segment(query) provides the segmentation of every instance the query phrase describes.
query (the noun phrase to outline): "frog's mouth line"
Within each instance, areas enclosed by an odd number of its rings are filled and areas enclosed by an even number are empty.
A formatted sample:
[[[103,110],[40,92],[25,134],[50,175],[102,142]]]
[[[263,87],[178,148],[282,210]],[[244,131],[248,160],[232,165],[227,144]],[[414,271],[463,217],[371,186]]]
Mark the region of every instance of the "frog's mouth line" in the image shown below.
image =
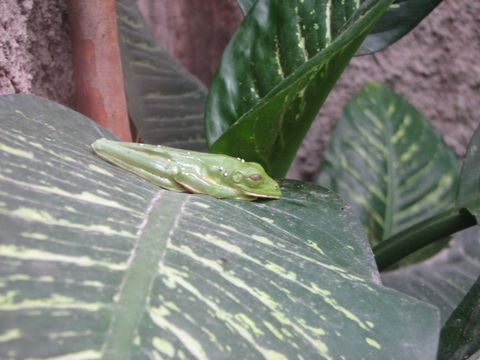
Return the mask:
[[[244,192],[244,194],[258,198],[268,198],[279,199],[281,198],[281,194],[276,195],[270,194],[260,194],[248,192]]]

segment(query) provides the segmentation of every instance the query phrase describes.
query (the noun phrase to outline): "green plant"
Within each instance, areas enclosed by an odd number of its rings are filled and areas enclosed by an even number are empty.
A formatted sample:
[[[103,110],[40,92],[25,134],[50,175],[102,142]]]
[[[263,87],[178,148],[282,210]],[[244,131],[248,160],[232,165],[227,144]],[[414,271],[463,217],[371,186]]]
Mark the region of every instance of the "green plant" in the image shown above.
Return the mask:
[[[478,352],[478,338],[467,341],[452,336],[456,330],[471,336],[478,330],[478,315],[471,307],[478,302],[478,289],[467,290],[479,276],[478,235],[470,233],[454,239],[446,256],[438,257],[380,275],[366,233],[374,245],[389,244],[394,237],[445,211],[465,220],[464,227],[471,225],[478,210],[478,133],[473,139],[460,176],[457,160],[424,118],[392,92],[371,84],[350,103],[334,135],[319,179],[340,192],[353,208],[331,191],[314,184],[282,180],[283,199],[271,201],[245,202],[164,191],[98,158],[90,151],[90,143],[101,137],[115,137],[85,117],[58,105],[32,96],[16,95],[0,97],[1,138],[0,197],[0,354],[6,358],[215,358],[356,358],[435,359],[441,331],[440,353],[466,357]],[[367,0],[358,10],[355,2],[331,1],[335,6],[315,19],[332,19],[325,28],[313,20],[311,12],[324,10],[322,1],[258,1],[238,1],[247,17],[230,44],[208,97],[206,115],[208,138],[213,150],[259,161],[274,175],[283,176],[311,121],[339,75],[358,48],[381,48],[370,45],[389,23],[382,15],[391,16],[413,2],[400,0],[394,7],[386,0]],[[201,126],[205,89],[154,44],[134,4],[123,0],[117,2],[129,111],[142,141],[194,149],[206,148]],[[368,191],[351,192],[351,180],[371,179],[372,170],[396,156],[398,164],[412,156],[413,148],[426,145],[440,155],[436,159],[425,158],[430,174],[447,177],[439,186],[427,180],[426,194],[437,194],[426,200],[420,195],[408,199],[408,217],[386,199],[381,203],[367,200],[384,191],[377,181]],[[367,143],[375,148],[380,142],[371,137],[378,121],[366,122],[375,111],[383,115],[383,144],[394,138],[409,145],[387,152],[388,157],[368,158]],[[424,130],[428,142],[392,130],[395,124],[405,124],[410,117],[410,125]],[[360,145],[346,139],[351,127],[371,140]],[[439,296],[453,277],[460,284],[455,293]],[[411,163],[406,171],[412,180],[424,163]],[[349,145],[364,162],[350,167]],[[405,188],[389,182],[385,192],[391,195]],[[420,283],[426,276],[434,291],[425,292]],[[381,208],[389,209],[379,223],[373,214]],[[424,2],[423,15],[439,2]],[[407,237],[407,253],[414,250],[412,237]],[[451,234],[451,227],[434,238],[441,239]],[[403,21],[397,34],[406,32]],[[379,44],[394,40],[385,36]],[[367,204],[357,201],[360,193]],[[377,35],[368,39],[371,28]],[[398,111],[390,111],[392,101]]]

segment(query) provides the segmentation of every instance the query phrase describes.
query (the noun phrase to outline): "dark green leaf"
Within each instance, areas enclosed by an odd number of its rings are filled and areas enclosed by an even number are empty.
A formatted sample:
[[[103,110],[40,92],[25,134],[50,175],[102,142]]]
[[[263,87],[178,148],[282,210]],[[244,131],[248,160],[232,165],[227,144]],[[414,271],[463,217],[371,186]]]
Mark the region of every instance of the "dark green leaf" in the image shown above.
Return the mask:
[[[206,150],[203,116],[206,92],[203,85],[177,63],[163,50],[156,43],[149,31],[135,1],[127,0],[116,0],[121,54],[125,79],[128,111],[142,142],[165,145],[195,150]]]
[[[385,285],[417,298],[435,305],[441,311],[442,325],[446,322],[480,274],[480,232],[478,226],[460,233],[450,242],[449,247],[428,260],[421,263],[409,266],[390,272],[382,273],[382,281]]]
[[[213,152],[225,153],[261,163],[274,177],[281,177],[286,173],[310,125],[334,84],[366,35],[391,2],[390,0],[368,0],[356,11],[356,1],[335,0],[328,2],[318,0],[288,1],[258,0],[249,12],[226,49],[210,91],[206,110],[207,138]]]
[[[428,119],[422,115],[405,100],[388,88],[377,83],[369,83],[349,101],[331,136],[324,162],[317,182],[337,192],[352,205],[354,211],[360,218],[373,245],[421,221],[429,218],[452,207],[454,203],[459,167],[455,154],[445,143],[438,131],[433,128]]]
[[[382,50],[401,38],[418,25],[442,0],[395,0],[381,18],[367,37],[357,53],[357,55],[363,55]]]
[[[432,11],[433,11],[442,0],[395,0],[386,11],[372,30],[368,35],[355,55],[365,55],[382,50],[395,42],[405,35],[418,25]],[[236,0],[245,15],[254,4],[255,0]]]
[[[466,157],[463,164],[461,173],[456,202],[459,209],[463,209],[466,208],[470,213],[476,217],[478,222],[480,218],[480,153],[479,149],[480,145],[480,126],[475,132],[467,148]]]
[[[443,328],[441,334],[441,338],[439,346],[439,360],[463,360],[468,358],[476,352],[480,350],[480,277],[472,287],[457,309],[453,313]]]
[[[82,116],[56,104],[30,96],[5,96],[0,98],[0,288],[0,358],[7,358],[131,359],[150,358],[296,358],[435,359],[439,333],[437,309],[381,286],[368,244],[352,216],[334,194],[315,185],[286,181],[282,185],[285,196],[281,200],[254,202],[217,200],[211,197],[163,191],[132,174],[105,162],[92,153],[89,144],[106,133]]]

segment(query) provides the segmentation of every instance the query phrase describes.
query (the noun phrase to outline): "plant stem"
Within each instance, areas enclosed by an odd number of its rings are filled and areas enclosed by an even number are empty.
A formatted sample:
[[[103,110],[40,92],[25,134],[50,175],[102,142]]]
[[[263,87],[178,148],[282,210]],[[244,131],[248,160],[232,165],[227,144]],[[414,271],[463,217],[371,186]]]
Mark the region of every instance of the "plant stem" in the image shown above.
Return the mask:
[[[459,231],[477,224],[475,217],[467,211],[461,211],[454,209],[439,214],[417,224],[385,240],[373,248],[376,262],[380,271],[392,265],[398,261],[423,247],[447,237]]]

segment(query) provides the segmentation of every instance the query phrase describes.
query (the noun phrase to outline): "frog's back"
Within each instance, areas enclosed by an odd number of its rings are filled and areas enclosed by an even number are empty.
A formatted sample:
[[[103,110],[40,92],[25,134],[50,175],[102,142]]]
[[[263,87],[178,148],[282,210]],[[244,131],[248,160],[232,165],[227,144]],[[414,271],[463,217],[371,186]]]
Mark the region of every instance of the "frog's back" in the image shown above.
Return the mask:
[[[164,146],[155,147],[156,152],[163,155],[170,156],[171,160],[180,163],[192,162],[197,163],[200,161],[204,166],[210,165],[214,165],[228,167],[238,165],[239,159],[223,154],[218,154],[203,152],[199,152],[182,149],[171,148]]]
[[[199,162],[205,166],[222,166],[226,168],[235,166],[239,160],[228,155],[207,153],[169,147],[161,145],[127,143],[123,143],[126,147],[130,147],[136,151],[140,145],[143,151],[150,153],[150,154],[176,163],[180,165],[182,164],[191,166],[200,165]]]

